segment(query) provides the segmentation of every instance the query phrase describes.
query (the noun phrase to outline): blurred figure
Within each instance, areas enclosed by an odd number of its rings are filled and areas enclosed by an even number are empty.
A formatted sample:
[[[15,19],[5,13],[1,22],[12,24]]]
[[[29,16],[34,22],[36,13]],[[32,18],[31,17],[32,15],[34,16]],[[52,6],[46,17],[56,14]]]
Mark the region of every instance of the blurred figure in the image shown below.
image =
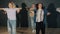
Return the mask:
[[[36,34],[40,34],[39,33],[41,29],[42,34],[45,34],[45,24],[43,23],[44,21],[44,8],[42,3],[41,3],[37,4],[36,8],[37,6],[36,18]]]
[[[24,3],[23,2],[21,6],[22,6],[21,12],[20,10],[21,18],[21,27],[28,27],[28,12],[26,8],[26,4]]]
[[[20,28],[21,26],[21,16],[20,11],[18,14],[16,11],[17,23],[17,27]],[[17,8],[20,8],[18,7],[20,6],[16,5]]]
[[[47,17],[48,28],[56,28],[57,26],[57,13],[54,3],[50,3],[47,8],[47,11],[51,14],[48,16]]]
[[[37,32],[35,31],[36,25],[35,19],[36,21],[35,13],[36,9],[35,4],[32,4],[32,5],[29,11],[30,21],[31,25],[30,23],[32,30],[32,32]]]
[[[8,19],[7,22],[8,33],[11,34],[16,34],[16,10],[18,14],[20,9],[21,8],[16,8],[15,4],[11,1],[11,2],[8,3],[8,7],[10,8],[0,8],[0,10],[4,10],[7,14]]]
[[[58,12],[57,17],[57,23],[58,23],[57,27],[60,28],[60,7],[59,7],[55,10]]]

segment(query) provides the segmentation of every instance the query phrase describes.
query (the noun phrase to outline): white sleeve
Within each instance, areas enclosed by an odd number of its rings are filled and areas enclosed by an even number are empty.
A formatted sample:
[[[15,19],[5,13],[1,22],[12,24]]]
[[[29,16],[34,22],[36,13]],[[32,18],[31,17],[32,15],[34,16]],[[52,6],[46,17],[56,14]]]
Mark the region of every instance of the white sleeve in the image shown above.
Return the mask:
[[[7,11],[9,9],[5,8],[4,7],[4,11]]]
[[[15,8],[15,10],[18,10],[18,8]]]
[[[56,11],[60,12],[60,8],[57,8]]]
[[[43,22],[44,16],[44,10],[42,12],[41,19]]]

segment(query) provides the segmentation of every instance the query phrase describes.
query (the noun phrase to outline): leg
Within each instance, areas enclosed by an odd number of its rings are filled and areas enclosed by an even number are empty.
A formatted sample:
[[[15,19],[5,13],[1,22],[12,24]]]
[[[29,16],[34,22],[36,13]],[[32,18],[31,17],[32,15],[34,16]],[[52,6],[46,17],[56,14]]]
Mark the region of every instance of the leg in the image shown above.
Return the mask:
[[[40,30],[40,23],[36,22],[36,34],[39,34]]]
[[[32,16],[31,18],[31,25],[33,31],[34,29],[34,20]]]
[[[36,29],[36,23],[34,23],[34,29]]]
[[[16,34],[16,20],[12,20],[10,21],[12,25],[12,34]]]
[[[36,32],[35,29],[34,17],[31,17],[31,22],[32,32]]]
[[[9,20],[7,20],[7,25],[8,33],[11,34],[11,25]]]
[[[42,21],[41,26],[42,26],[41,29],[42,34],[45,34],[45,26]]]
[[[34,27],[36,30],[36,16],[34,16]]]
[[[31,28],[31,18],[29,16],[28,20],[29,24],[29,28]]]

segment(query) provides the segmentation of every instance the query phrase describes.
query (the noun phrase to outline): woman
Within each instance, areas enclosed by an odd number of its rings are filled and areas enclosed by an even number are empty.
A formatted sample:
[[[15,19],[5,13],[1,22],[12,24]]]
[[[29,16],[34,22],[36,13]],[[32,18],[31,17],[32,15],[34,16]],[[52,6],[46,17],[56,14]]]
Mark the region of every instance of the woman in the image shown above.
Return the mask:
[[[0,10],[4,10],[7,14],[8,19],[7,22],[8,33],[11,34],[16,34],[16,10],[18,14],[20,9],[21,8],[16,8],[15,4],[13,2],[9,2],[8,5],[9,8],[0,8]]]
[[[38,5],[37,3],[36,9],[37,7],[36,18],[36,34],[40,34],[39,33],[41,29],[42,34],[45,34],[45,26],[43,22],[44,20],[44,10],[43,5],[44,4],[40,3]]]
[[[30,14],[29,12],[30,20],[32,31],[33,32],[35,32],[35,26],[36,28],[35,24],[36,26],[35,19],[35,13],[36,7],[35,9],[35,4],[32,4],[32,7],[30,9]]]

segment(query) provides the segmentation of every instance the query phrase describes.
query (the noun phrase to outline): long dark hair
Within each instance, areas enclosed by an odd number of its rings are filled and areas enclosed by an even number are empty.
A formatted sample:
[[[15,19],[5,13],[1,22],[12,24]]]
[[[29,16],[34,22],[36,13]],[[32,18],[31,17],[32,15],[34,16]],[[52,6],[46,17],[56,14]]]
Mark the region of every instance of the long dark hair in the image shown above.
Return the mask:
[[[44,9],[43,3],[40,3],[36,4],[36,9],[38,9],[38,5],[41,4],[42,4],[42,9]]]

